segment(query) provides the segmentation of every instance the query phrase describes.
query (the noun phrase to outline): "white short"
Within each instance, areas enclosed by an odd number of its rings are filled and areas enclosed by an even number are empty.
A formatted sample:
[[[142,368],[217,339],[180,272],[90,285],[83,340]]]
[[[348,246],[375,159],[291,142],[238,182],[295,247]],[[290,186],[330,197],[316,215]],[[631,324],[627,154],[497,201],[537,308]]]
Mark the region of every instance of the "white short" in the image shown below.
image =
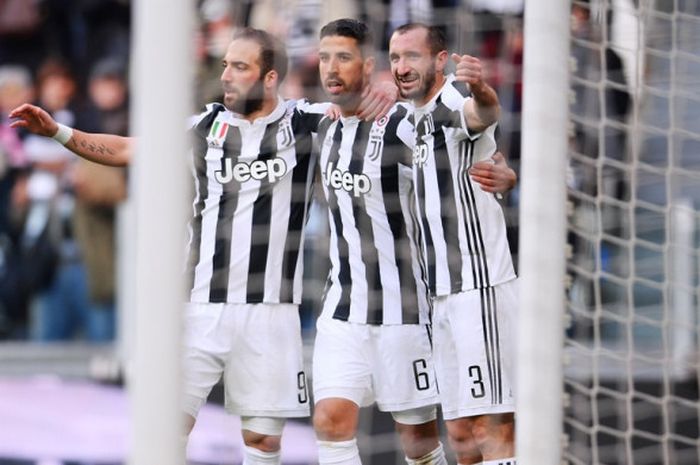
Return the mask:
[[[191,303],[186,305],[184,324],[185,341],[184,356],[184,390],[185,412],[195,417],[214,386],[223,376],[227,411],[242,416],[269,417],[303,417],[309,415],[309,399],[304,368],[298,305],[289,304],[211,304]]]
[[[437,297],[434,301],[433,327],[434,359],[444,419],[448,420],[476,415],[514,412],[514,341],[517,312],[517,279],[490,288]]]
[[[361,407],[368,406],[375,401],[380,411],[395,412],[437,404],[438,400],[431,353],[431,344],[428,329],[425,325],[365,325],[321,317],[317,321],[317,332],[314,346],[312,379],[315,403],[324,398],[337,397],[351,400]]]

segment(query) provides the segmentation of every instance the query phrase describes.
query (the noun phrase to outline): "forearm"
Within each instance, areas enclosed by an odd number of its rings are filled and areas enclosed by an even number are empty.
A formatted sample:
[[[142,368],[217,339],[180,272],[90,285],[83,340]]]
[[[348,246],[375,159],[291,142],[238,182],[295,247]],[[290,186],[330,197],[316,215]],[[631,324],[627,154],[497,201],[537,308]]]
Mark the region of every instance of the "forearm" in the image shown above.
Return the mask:
[[[471,85],[472,98],[465,101],[464,113],[468,127],[473,130],[479,132],[484,130],[489,126],[497,122],[500,115],[500,105],[498,96],[493,88],[487,84],[483,82],[478,85]]]
[[[119,136],[107,134],[102,134],[88,133],[73,129],[72,136],[64,146],[77,155],[83,158],[100,164],[112,166],[125,166],[130,162],[133,142],[133,138]]]

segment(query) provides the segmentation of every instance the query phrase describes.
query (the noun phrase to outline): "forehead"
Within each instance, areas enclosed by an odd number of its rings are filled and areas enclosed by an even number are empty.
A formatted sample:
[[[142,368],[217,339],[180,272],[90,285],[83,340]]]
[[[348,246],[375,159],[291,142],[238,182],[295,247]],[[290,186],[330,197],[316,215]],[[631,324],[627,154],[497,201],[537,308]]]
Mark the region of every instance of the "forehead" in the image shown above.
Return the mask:
[[[402,33],[394,32],[390,40],[390,51],[397,52],[408,50],[412,50],[429,51],[428,38],[428,31],[424,28],[418,28],[412,29]]]
[[[261,46],[255,41],[248,39],[234,39],[230,43],[224,58],[227,62],[242,62],[251,65],[259,65],[259,60],[261,52]]]
[[[321,53],[325,53],[335,52],[333,53],[344,52],[354,54],[361,54],[360,48],[356,39],[350,37],[335,35],[326,36],[321,39],[319,47]]]

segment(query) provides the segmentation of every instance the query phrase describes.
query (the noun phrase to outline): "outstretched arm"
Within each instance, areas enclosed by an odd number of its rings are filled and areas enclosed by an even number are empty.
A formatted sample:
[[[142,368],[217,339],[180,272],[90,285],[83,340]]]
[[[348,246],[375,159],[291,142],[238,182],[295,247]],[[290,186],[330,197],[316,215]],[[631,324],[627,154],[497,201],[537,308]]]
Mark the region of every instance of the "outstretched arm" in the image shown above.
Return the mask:
[[[476,163],[469,169],[469,173],[472,179],[479,184],[482,190],[492,193],[504,193],[512,189],[517,184],[517,176],[514,170],[508,164],[505,158],[501,152],[497,152],[488,160],[481,161]]]
[[[23,104],[10,112],[9,118],[17,119],[9,125],[14,128],[24,128],[35,134],[54,138],[78,156],[100,164],[114,166],[124,166],[130,162],[134,138],[105,134],[96,134],[83,132],[60,125],[42,108],[29,104]]]
[[[481,63],[478,58],[467,55],[462,55],[452,54],[452,58],[456,65],[455,76],[457,80],[468,84],[473,98],[466,100],[464,107],[464,115],[466,122],[468,128],[477,132],[481,132],[489,126],[497,121],[500,114],[500,106],[498,97],[494,89],[483,80]]]

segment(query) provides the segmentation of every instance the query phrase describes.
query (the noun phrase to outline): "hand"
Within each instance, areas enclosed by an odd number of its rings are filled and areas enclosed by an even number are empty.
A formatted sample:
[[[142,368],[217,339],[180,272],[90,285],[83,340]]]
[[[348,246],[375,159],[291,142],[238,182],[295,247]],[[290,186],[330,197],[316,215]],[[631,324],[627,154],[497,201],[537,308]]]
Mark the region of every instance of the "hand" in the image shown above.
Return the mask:
[[[357,117],[367,121],[379,119],[387,114],[397,100],[399,95],[398,86],[392,81],[384,80],[365,87],[362,94],[362,100],[359,107]]]
[[[516,184],[517,180],[517,176],[515,172],[507,163],[505,158],[502,153],[497,152],[488,160],[481,161],[476,163],[469,169],[469,173],[472,179],[479,184],[482,190],[492,193],[504,193],[512,189]]]
[[[455,76],[456,80],[462,82],[468,83],[470,87],[475,86],[480,86],[483,81],[483,75],[481,62],[478,58],[468,55],[459,55],[454,53],[450,56],[456,65]]]
[[[335,121],[339,119],[342,115],[341,110],[339,106],[335,104],[331,104],[325,112],[325,116]]]
[[[29,104],[23,104],[10,112],[8,116],[12,119],[16,119],[16,121],[11,122],[10,127],[15,128],[24,128],[36,134],[48,137],[53,137],[58,130],[58,125],[50,115],[44,110],[36,106]]]

